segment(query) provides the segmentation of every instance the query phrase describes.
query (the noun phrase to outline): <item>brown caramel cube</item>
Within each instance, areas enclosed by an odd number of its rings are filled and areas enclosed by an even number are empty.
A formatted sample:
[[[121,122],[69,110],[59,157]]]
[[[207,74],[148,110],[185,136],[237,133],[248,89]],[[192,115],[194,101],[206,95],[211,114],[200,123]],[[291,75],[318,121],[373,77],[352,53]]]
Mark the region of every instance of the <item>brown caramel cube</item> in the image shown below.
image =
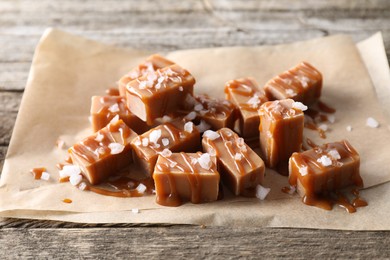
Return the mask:
[[[265,84],[264,89],[268,97],[272,100],[292,99],[303,103],[306,105],[310,105],[317,101],[321,95],[322,83],[322,76],[320,72],[310,64],[306,62],[301,62],[301,63],[287,71],[277,76]]]
[[[356,150],[350,145],[348,141],[344,140],[339,142],[330,143],[299,153],[294,153],[289,160],[289,181],[291,185],[296,187],[299,194],[307,200],[310,200],[317,195],[325,194],[329,192],[353,185],[359,187],[363,187],[363,182],[359,172],[360,162],[360,157]]]
[[[206,94],[193,96],[189,95],[188,94],[185,101],[184,110],[179,112],[181,114],[186,116],[189,120],[195,120],[198,124],[202,119],[208,126],[209,124],[209,129],[217,130],[224,127],[233,129],[236,119],[237,111],[235,106],[231,101],[212,98],[207,95]]]
[[[152,74],[149,74],[132,81],[127,86],[127,105],[131,112],[150,125],[152,124],[155,119],[177,111],[184,102],[187,94],[193,95],[193,87],[195,80],[189,72],[177,65],[173,65],[162,69]]]
[[[151,176],[153,172],[157,159],[158,155],[168,151],[177,152],[193,152],[198,151],[199,146],[200,134],[192,122],[187,122],[183,120],[177,120],[160,125],[139,136],[133,140],[132,144],[134,151],[134,159],[144,169],[147,174]]]
[[[252,78],[243,78],[241,79],[232,80],[226,83],[225,88],[226,98],[232,102],[239,109],[240,117],[240,133],[245,139],[250,138],[258,138],[259,133],[258,129],[259,125],[259,121],[258,110],[262,104],[268,100],[263,90],[259,88],[257,82]]]
[[[127,107],[125,98],[120,96],[92,96],[91,112],[92,128],[94,132],[98,131],[104,127],[117,115],[133,130],[137,133],[141,134],[149,130],[150,128],[146,123],[131,113]]]
[[[264,176],[265,167],[262,159],[245,143],[243,138],[241,138],[233,131],[227,128],[223,128],[215,132],[211,130],[204,132],[202,141],[203,149],[212,155],[216,155],[218,162],[218,169],[225,185],[236,195],[240,195],[253,197],[255,194],[256,186],[262,183]]]
[[[121,120],[114,119],[107,126],[78,143],[76,144],[68,150],[74,164],[79,166],[84,176],[88,179],[91,184],[98,184],[110,176],[115,174],[122,169],[130,165],[132,161],[132,151],[130,143],[138,135],[133,131]]]
[[[146,59],[146,60],[121,78],[118,83],[119,94],[122,96],[126,96],[126,85],[131,81],[140,77],[145,76],[148,74],[154,73],[159,69],[167,67],[174,64],[172,61],[168,60],[161,56],[157,54],[154,54]]]
[[[156,191],[156,203],[166,206],[178,206],[187,201],[194,203],[198,203],[216,201],[218,197],[220,176],[217,170],[215,157],[208,154],[196,153],[168,153],[165,155],[159,155],[154,171],[153,175]]]
[[[299,102],[295,102],[291,99],[287,99],[285,100],[270,101],[263,104],[259,110],[260,120],[260,125],[259,129],[260,133],[260,144],[262,153],[266,162],[267,166],[272,168],[276,167],[279,163],[283,163],[287,164],[289,158],[293,152],[299,152],[301,149],[303,136],[304,116],[302,109],[304,110],[305,106]]]

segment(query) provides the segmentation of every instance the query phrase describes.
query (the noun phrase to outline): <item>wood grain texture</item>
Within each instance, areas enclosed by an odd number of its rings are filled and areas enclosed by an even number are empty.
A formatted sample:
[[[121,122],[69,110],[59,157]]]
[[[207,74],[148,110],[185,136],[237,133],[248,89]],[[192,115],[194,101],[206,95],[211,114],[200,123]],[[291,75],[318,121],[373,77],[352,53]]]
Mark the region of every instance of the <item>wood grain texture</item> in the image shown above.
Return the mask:
[[[330,0],[326,1],[308,0],[190,0],[183,1],[167,0],[130,1],[112,0],[73,0],[55,1],[1,0],[0,5],[0,79],[0,166],[1,170],[28,74],[35,47],[46,27],[56,27],[69,32],[117,46],[141,48],[157,51],[164,51],[180,49],[240,45],[278,44],[338,33],[347,33],[357,41],[365,38],[380,30],[383,34],[388,57],[390,54],[390,0]],[[140,225],[126,224],[94,225],[32,220],[0,219],[0,252],[7,252],[1,258],[33,258],[37,256],[44,258],[130,258],[166,258],[174,256],[182,258],[236,258],[240,257],[257,258],[311,258],[315,257],[338,258],[390,258],[389,246],[390,237],[388,232],[354,232],[326,230],[208,227],[173,225]]]

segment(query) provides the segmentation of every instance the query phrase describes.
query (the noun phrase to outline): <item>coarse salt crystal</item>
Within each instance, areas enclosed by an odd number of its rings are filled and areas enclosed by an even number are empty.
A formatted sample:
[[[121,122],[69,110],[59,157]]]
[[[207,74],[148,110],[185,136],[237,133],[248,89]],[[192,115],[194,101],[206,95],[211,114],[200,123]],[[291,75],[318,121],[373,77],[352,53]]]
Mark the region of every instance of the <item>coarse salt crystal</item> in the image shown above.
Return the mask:
[[[40,179],[43,180],[48,181],[50,178],[50,174],[49,173],[44,171],[45,172],[42,172]]]
[[[212,148],[207,152],[212,156],[216,156],[216,150],[213,148]]]
[[[146,147],[147,146],[149,145],[149,139],[147,138],[143,138],[142,141],[142,146]]]
[[[203,120],[201,120],[198,126],[197,124],[196,127],[198,130],[198,131],[202,133],[210,129],[212,127]]]
[[[61,178],[68,177],[72,175],[76,175],[81,173],[79,166],[75,165],[65,165],[62,170],[59,171],[59,174]]]
[[[238,139],[237,137],[237,145],[241,146],[245,145],[245,142],[243,138],[239,137]]]
[[[156,129],[158,130],[154,130],[150,133],[149,137],[149,141],[153,143],[157,143],[160,138],[162,133],[161,129]]]
[[[247,101],[247,104],[252,105],[250,106],[254,108],[258,107],[259,103],[260,105],[260,101],[258,97],[259,96],[254,95],[256,96],[254,96]]]
[[[212,162],[210,158],[210,154],[206,153],[202,154],[198,159],[198,161],[200,165],[203,169],[209,170],[211,167],[212,166]]]
[[[299,173],[303,176],[307,175],[308,173],[308,167],[306,166],[302,167],[299,168]]]
[[[184,90],[182,86],[180,86],[179,89],[179,91],[183,91]]]
[[[172,121],[172,117],[165,115],[161,118],[161,121],[164,123],[171,122]]]
[[[196,118],[196,112],[193,111],[189,113],[185,116],[185,119],[192,121],[193,120]]]
[[[203,133],[203,137],[206,137],[212,140],[214,140],[220,137],[220,136],[217,132],[210,130],[208,130]]]
[[[137,192],[142,194],[143,193],[147,190],[147,188],[144,184],[140,183],[137,187],[137,189],[136,187]]]
[[[168,146],[169,144],[170,143],[168,138],[164,138],[162,139],[162,143],[164,146]]]
[[[346,128],[347,131],[351,132],[352,130],[352,126],[348,125]]]
[[[107,109],[112,113],[115,113],[120,111],[119,107],[117,103],[116,103],[112,105]]]
[[[156,79],[157,81],[157,75],[153,73],[151,73],[147,75],[147,80],[149,83],[150,85],[150,83],[153,84]]]
[[[195,105],[194,110],[196,111],[200,111],[204,109],[203,105],[199,103]]]
[[[333,150],[328,151],[328,155],[332,158],[336,160],[342,159],[341,158],[341,157],[339,153],[336,149],[331,149]]]
[[[170,162],[169,166],[172,168],[176,166],[177,164],[177,162],[172,162],[174,161]]]
[[[379,122],[375,119],[371,117],[369,117],[368,119],[367,117],[366,125],[372,128],[376,128],[379,127]]]
[[[317,162],[321,163],[322,165],[326,167],[332,165],[332,161],[328,156],[324,155],[322,155],[318,160],[317,158]]]
[[[98,142],[100,142],[104,139],[104,135],[99,132],[98,131],[96,138],[94,139]]]
[[[296,93],[291,89],[286,89],[285,93],[289,96],[294,96]]]
[[[166,157],[170,157],[172,154],[172,153],[169,149],[165,148],[161,153],[162,156]]]
[[[131,210],[133,214],[137,214],[141,212],[140,211],[138,208],[134,208]]]
[[[142,143],[140,139],[141,138],[137,138],[134,142],[134,143],[136,146],[140,146]]]
[[[236,161],[240,161],[242,158],[242,154],[238,153],[236,153],[234,157],[234,158]]]
[[[327,118],[328,122],[333,123],[331,124],[335,123],[336,119],[334,115],[327,115]]]
[[[300,102],[293,102],[292,107],[293,108],[298,109],[302,111],[306,111],[308,108],[307,106]]]
[[[264,187],[260,185],[257,185],[256,188],[256,197],[261,200],[264,200],[269,193],[271,189],[269,188]]]
[[[74,186],[78,185],[82,180],[82,176],[79,174],[73,174],[75,175],[71,175],[69,178],[69,182]]]
[[[81,182],[78,187],[80,190],[84,190],[88,187],[87,186],[85,182]]]
[[[328,125],[324,124],[322,124],[318,126],[318,128],[324,131],[327,131],[328,129]]]
[[[191,163],[192,165],[196,165],[198,162],[198,160],[196,158],[192,157],[191,158]]]
[[[111,151],[111,154],[118,154],[122,152],[124,150],[125,146],[119,143],[110,143],[108,146]]]
[[[187,122],[186,124],[185,122],[184,129],[185,131],[189,133],[192,133],[193,129],[193,125],[194,126],[192,122]]]
[[[138,86],[140,90],[141,89],[145,89],[147,85],[147,82],[145,81],[140,81]]]

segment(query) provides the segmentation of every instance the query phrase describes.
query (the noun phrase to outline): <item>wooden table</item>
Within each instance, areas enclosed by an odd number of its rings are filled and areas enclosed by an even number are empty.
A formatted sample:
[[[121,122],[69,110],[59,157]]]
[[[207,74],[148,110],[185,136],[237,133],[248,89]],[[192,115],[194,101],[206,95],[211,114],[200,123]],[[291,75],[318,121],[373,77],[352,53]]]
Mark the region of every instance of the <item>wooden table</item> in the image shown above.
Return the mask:
[[[304,0],[231,0],[144,1],[66,0],[56,2],[48,0],[32,1],[0,0],[0,166],[1,170],[27,77],[35,46],[46,27],[55,27],[107,43],[126,47],[145,48],[155,51],[234,45],[255,45],[283,43],[340,33],[350,34],[357,42],[380,30],[383,34],[388,56],[390,51],[390,0],[332,0],[326,1]],[[32,256],[66,258],[95,257],[99,258],[160,257],[177,256],[181,257],[206,258],[242,256],[255,258],[272,257],[310,258],[315,257],[355,257],[368,258],[390,257],[390,232],[358,232],[323,230],[256,228],[205,227],[176,225],[172,226],[119,224],[115,225],[89,225],[44,221],[0,219],[0,246],[1,258],[11,258]]]

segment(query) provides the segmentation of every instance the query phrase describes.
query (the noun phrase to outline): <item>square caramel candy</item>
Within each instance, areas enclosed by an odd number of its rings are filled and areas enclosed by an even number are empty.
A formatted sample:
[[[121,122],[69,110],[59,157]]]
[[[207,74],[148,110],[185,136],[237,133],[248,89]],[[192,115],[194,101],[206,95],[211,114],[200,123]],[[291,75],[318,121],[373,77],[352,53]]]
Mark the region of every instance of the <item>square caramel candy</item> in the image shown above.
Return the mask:
[[[217,130],[224,127],[233,129],[236,119],[237,114],[237,110],[234,104],[227,100],[218,99],[210,97],[207,94],[191,96],[192,95],[188,94],[185,100],[184,109],[183,111],[179,111],[179,113],[185,115],[190,120],[195,120],[197,123],[202,120],[212,128],[210,129]]]
[[[168,60],[161,56],[157,54],[154,54],[147,58],[144,62],[140,64],[125,75],[118,81],[118,85],[119,93],[122,96],[126,96],[126,86],[129,82],[138,78],[146,75],[155,73],[158,69],[161,69],[169,66],[174,64],[172,61]]]
[[[242,79],[231,80],[225,84],[225,90],[226,98],[232,102],[239,109],[240,119],[240,133],[245,139],[250,138],[258,138],[259,133],[258,129],[259,125],[259,121],[258,110],[262,104],[268,100],[263,90],[259,88],[257,82],[252,78],[240,78]]]
[[[264,89],[268,97],[272,100],[292,99],[303,103],[306,105],[310,105],[314,103],[319,99],[321,95],[322,83],[322,76],[320,72],[310,64],[306,62],[302,62],[294,67],[288,70],[268,81],[264,87]]]
[[[127,98],[127,105],[130,111],[148,124],[151,125],[155,119],[177,111],[184,102],[187,94],[193,95],[193,85],[195,84],[195,80],[189,72],[177,65],[174,65],[158,70],[154,73],[139,78],[128,83],[126,96]]]
[[[285,100],[270,101],[263,104],[259,110],[260,120],[260,125],[259,129],[260,133],[260,147],[267,166],[273,168],[277,166],[281,163],[287,165],[288,160],[292,153],[301,151],[302,144],[304,123],[304,113],[301,111],[307,108],[301,102],[295,102],[291,99],[287,99]]]
[[[297,188],[298,193],[307,200],[311,200],[319,195],[334,191],[350,186],[363,187],[363,182],[359,172],[360,162],[360,157],[356,150],[352,147],[348,141],[343,140],[339,142],[330,143],[299,153],[294,153],[289,160],[289,183]]]
[[[169,150],[173,152],[195,152],[199,150],[200,142],[200,134],[192,122],[187,122],[184,120],[174,120],[174,121],[160,125],[139,136],[132,141],[132,145],[134,152],[134,159],[150,177],[152,174],[159,154],[161,154],[165,151]]]
[[[156,192],[156,202],[161,205],[168,206],[178,206],[187,201],[194,203],[199,203],[216,201],[218,197],[220,176],[217,169],[215,156],[211,156],[206,153],[175,153],[167,152],[166,154],[158,156],[157,162],[154,171],[153,176]]]
[[[128,126],[137,133],[141,134],[149,130],[150,128],[146,123],[131,113],[127,107],[125,98],[121,96],[92,96],[91,112],[91,118],[92,128],[94,132],[98,131],[104,127],[117,115],[125,122],[127,126]]]
[[[255,195],[256,186],[262,183],[264,176],[265,168],[263,160],[245,143],[243,138],[241,138],[233,131],[227,128],[223,128],[215,132],[211,130],[206,131],[203,135],[202,143],[203,149],[212,155],[216,155],[218,163],[218,170],[225,185],[236,195],[241,195],[250,197],[254,197]]]
[[[131,141],[138,135],[128,127],[122,120],[118,120],[116,117],[105,127],[71,147],[68,151],[74,164],[79,166],[83,174],[91,184],[99,184],[107,178],[117,173],[117,172],[130,165],[132,161],[132,154]]]

